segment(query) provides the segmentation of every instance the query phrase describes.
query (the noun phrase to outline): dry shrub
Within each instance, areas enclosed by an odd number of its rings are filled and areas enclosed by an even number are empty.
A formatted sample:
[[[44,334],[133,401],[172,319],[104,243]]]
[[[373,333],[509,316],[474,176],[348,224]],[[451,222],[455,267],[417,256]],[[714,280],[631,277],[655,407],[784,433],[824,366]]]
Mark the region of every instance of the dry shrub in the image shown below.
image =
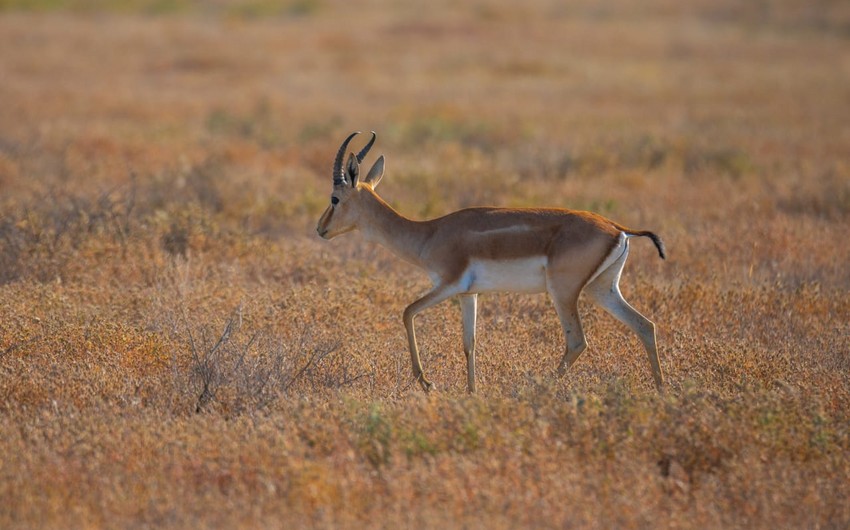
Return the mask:
[[[208,327],[202,326],[194,331],[184,315],[185,331],[191,353],[190,371],[185,384],[192,389],[190,394],[198,396],[194,412],[201,412],[220,407],[222,415],[235,415],[260,411],[276,400],[288,397],[294,385],[316,389],[317,385],[338,388],[347,383],[343,374],[343,380],[336,380],[337,374],[329,375],[323,365],[339,350],[339,343],[315,343],[307,329],[302,327],[297,336],[290,336],[288,343],[273,339],[263,330],[255,331],[248,337],[243,337],[241,307],[228,318],[221,333],[211,335]]]

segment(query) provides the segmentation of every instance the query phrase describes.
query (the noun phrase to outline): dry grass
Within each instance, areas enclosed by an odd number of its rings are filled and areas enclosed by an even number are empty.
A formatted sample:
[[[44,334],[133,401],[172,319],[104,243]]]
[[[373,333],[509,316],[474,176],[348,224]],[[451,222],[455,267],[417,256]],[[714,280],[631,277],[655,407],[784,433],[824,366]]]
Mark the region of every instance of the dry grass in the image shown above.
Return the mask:
[[[845,2],[643,2],[574,3],[548,2],[406,5],[395,2],[266,2],[58,1],[0,1],[0,520],[2,528],[393,527],[844,528],[850,525],[850,248],[846,241],[850,209],[850,106],[850,15]],[[478,396],[466,396],[458,304],[446,303],[418,319],[426,371],[442,390],[425,397],[412,382],[400,313],[427,285],[426,277],[355,235],[319,242],[312,229],[329,196],[331,159],[342,136],[354,129],[376,129],[389,166],[380,191],[387,200],[412,217],[433,216],[473,204],[550,205],[597,210],[625,224],[660,232],[671,257],[662,263],[646,242],[636,244],[622,285],[628,299],[656,322],[669,391],[657,396],[638,340],[601,312],[583,304],[590,348],[566,378],[554,377],[563,339],[552,306],[544,296],[494,295],[481,299]]]

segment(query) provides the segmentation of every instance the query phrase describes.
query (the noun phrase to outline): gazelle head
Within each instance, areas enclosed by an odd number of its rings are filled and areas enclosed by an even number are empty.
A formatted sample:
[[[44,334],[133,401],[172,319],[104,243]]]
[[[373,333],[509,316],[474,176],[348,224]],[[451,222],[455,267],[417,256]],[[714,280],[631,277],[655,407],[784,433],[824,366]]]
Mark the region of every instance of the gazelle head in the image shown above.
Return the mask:
[[[320,218],[317,227],[318,234],[325,239],[329,239],[358,228],[358,221],[363,207],[361,197],[372,192],[382,178],[384,170],[384,156],[380,156],[363,180],[359,180],[360,164],[368,153],[376,139],[376,134],[372,131],[372,138],[364,148],[356,155],[350,153],[346,162],[343,167],[343,158],[350,142],[359,132],[354,132],[343,142],[336,156],[333,169],[333,191],[330,199],[331,203]]]

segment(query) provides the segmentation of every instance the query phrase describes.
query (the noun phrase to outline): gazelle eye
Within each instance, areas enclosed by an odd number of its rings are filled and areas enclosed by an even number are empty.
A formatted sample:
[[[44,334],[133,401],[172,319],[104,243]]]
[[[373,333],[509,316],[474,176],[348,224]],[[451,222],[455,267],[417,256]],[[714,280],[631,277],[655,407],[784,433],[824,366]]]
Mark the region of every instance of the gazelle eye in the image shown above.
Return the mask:
[[[332,196],[331,198],[331,202],[334,206],[335,205],[339,203],[339,198],[334,196]]]

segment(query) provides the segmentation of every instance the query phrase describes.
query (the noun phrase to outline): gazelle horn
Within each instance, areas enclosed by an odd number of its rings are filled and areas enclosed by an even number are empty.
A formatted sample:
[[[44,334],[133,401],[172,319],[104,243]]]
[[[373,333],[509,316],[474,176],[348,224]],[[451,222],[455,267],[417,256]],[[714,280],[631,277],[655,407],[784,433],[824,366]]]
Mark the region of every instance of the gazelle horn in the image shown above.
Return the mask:
[[[333,182],[334,186],[338,186],[345,185],[346,181],[344,172],[342,168],[343,158],[348,145],[355,135],[359,134],[359,130],[349,135],[342,144],[336,156],[333,169]]]
[[[370,141],[367,144],[356,156],[358,163],[362,163],[363,160],[368,153],[371,148],[376,140],[376,133],[373,131],[371,131],[372,137]]]

